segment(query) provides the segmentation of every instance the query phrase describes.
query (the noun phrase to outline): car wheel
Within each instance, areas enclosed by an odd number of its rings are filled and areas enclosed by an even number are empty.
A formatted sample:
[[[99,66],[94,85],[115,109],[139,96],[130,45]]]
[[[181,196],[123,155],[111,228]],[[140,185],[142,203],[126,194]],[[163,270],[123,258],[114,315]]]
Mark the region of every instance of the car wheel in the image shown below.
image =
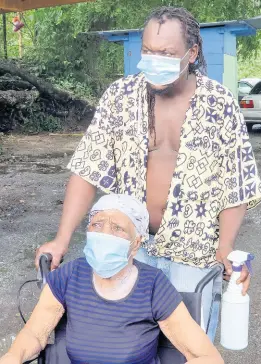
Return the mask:
[[[247,125],[247,129],[250,133],[251,130],[252,132],[253,124],[249,124],[251,123],[247,124],[245,125]]]

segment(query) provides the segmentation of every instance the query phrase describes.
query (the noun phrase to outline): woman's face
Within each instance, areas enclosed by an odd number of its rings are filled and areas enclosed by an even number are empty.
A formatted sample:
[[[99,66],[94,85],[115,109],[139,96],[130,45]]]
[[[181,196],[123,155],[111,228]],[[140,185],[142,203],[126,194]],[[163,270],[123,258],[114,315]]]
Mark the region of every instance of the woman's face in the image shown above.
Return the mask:
[[[107,211],[102,211],[95,214],[92,218],[89,225],[88,230],[90,232],[99,232],[120,237],[131,241],[136,238],[135,228],[132,222],[126,215],[121,212],[117,210],[105,210]]]
[[[121,212],[117,210],[105,210],[107,211],[102,211],[95,214],[91,219],[90,223],[88,227],[88,232],[94,232],[107,234],[116,236],[130,241],[131,242],[129,254],[134,257],[140,245],[141,238],[137,236],[135,227],[131,220],[126,215]]]

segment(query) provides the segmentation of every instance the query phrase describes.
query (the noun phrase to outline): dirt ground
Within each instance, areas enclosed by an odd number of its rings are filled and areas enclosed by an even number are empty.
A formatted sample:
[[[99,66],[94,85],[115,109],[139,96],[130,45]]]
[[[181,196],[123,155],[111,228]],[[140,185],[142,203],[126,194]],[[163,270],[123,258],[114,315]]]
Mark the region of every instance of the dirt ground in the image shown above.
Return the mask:
[[[66,165],[81,137],[78,133],[78,135],[64,135],[10,136],[2,139],[4,153],[0,158],[0,313],[0,356],[5,352],[18,331],[22,326],[17,307],[17,293],[20,286],[25,280],[37,278],[33,263],[35,248],[39,245],[55,236],[61,212],[65,187],[70,174],[66,169]],[[227,364],[261,363],[261,291],[260,278],[261,274],[260,221],[261,206],[256,209],[248,213],[239,235],[237,243],[238,248],[255,254],[254,275],[250,292],[251,302],[250,342],[248,348],[241,352],[230,352],[220,348]],[[39,292],[34,282],[25,287],[21,296],[21,305],[27,317],[37,300]],[[66,260],[80,256],[83,247],[85,221],[75,233]],[[261,130],[256,129],[251,134],[251,138],[260,172],[261,170]]]

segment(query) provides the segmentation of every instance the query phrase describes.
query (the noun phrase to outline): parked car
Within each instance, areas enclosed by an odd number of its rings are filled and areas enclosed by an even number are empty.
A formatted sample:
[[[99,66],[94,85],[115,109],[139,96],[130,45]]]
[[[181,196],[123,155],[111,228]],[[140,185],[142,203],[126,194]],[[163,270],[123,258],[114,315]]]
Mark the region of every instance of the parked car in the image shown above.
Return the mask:
[[[250,93],[241,100],[240,103],[241,110],[244,116],[247,127],[249,131],[252,130],[252,126],[255,124],[261,124],[261,81],[260,81],[251,89]]]
[[[249,94],[252,89],[257,83],[261,81],[261,79],[257,78],[247,78],[243,79],[242,78],[239,82],[238,80],[238,101],[240,102],[243,98],[245,96]]]

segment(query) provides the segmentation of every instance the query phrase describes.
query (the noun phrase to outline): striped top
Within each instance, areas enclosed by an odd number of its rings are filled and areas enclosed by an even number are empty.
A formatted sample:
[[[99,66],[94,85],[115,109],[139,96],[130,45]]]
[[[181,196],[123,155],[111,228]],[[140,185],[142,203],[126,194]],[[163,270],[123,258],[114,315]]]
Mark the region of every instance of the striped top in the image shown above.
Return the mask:
[[[142,364],[158,364],[157,353],[158,338],[160,330],[157,322],[168,318],[182,300],[180,295],[169,281],[162,271],[134,260],[135,264],[139,271],[137,281],[129,295],[120,300],[114,301],[107,300],[98,295],[93,287],[92,270],[85,258],[79,258],[60,267],[49,274],[47,281],[54,295],[67,311],[67,324],[66,339],[68,356],[73,364]]]

